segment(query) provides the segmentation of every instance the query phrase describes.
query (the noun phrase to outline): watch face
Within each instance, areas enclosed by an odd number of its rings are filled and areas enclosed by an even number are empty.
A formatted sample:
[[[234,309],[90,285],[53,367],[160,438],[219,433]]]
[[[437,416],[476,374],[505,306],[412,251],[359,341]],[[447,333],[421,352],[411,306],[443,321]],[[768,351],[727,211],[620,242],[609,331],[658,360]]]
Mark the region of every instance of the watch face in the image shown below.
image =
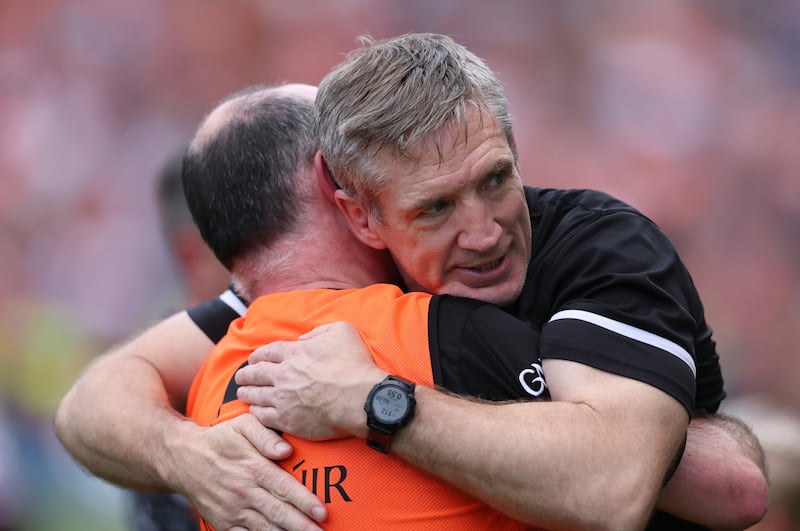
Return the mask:
[[[373,396],[372,401],[372,409],[375,419],[384,424],[391,424],[403,419],[409,408],[409,401],[407,396],[401,388],[394,386],[385,386],[377,391]]]

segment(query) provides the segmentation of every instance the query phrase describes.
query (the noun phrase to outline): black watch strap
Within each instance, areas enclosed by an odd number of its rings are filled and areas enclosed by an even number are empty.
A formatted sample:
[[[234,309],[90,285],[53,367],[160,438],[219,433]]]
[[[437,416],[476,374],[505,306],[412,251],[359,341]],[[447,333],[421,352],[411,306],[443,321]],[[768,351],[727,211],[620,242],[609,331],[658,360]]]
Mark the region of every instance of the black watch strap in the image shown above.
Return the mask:
[[[373,428],[368,428],[368,433],[366,443],[370,448],[386,454],[390,453],[392,435],[390,434],[384,433]]]

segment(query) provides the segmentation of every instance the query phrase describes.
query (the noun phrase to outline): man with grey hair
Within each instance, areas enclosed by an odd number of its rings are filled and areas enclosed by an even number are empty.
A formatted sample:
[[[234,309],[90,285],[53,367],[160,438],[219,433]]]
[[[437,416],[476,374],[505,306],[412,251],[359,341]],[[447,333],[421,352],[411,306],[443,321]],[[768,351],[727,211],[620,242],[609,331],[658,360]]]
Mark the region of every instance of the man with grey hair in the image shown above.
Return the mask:
[[[682,443],[689,418],[679,404],[692,404],[698,415],[715,412],[725,395],[715,345],[692,280],[666,236],[646,217],[618,200],[597,192],[523,188],[506,101],[498,79],[480,59],[444,35],[415,34],[368,44],[352,53],[322,81],[317,99],[319,145],[333,180],[341,187],[335,196],[354,233],[369,247],[389,250],[409,289],[469,297],[501,305],[541,332],[540,353],[553,402],[498,406],[469,403],[422,386],[416,396],[422,412],[393,433],[393,449],[406,460],[460,487],[521,520],[548,528],[638,529],[647,525],[670,462]],[[361,408],[372,387],[389,375],[372,364],[357,334],[330,327],[310,340],[268,346],[255,353],[238,377],[240,398],[256,406],[250,410],[268,426],[299,436],[345,433],[369,439],[368,422]],[[350,397],[349,402],[328,400],[329,396]],[[754,518],[762,513],[756,497],[754,505]],[[748,471],[766,483],[754,465]],[[580,499],[579,508],[562,502]],[[304,394],[286,392],[302,387]]]

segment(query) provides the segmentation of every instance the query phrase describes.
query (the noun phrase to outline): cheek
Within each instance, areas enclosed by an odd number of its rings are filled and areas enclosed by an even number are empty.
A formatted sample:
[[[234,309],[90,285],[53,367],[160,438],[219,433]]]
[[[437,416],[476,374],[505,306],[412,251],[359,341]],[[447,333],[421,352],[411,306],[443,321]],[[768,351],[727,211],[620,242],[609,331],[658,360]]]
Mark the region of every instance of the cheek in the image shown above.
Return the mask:
[[[443,274],[443,266],[445,255],[445,250],[441,247],[423,239],[415,242],[407,247],[404,254],[404,260],[406,269],[411,273],[414,278],[422,283],[429,289],[434,287]]]
[[[424,242],[420,241],[409,246],[406,250],[406,256],[409,268],[420,275],[427,276],[433,273],[439,258],[436,248],[429,246]]]
[[[420,281],[427,280],[426,284],[434,282],[445,274],[448,263],[452,261],[454,250],[454,236],[448,231],[436,230],[423,232],[396,232],[392,234],[392,253],[396,262],[401,264],[404,270]]]
[[[504,220],[504,226],[508,227],[524,236],[530,236],[531,231],[530,226],[530,219],[527,204],[520,205],[517,203],[503,211],[505,215]]]

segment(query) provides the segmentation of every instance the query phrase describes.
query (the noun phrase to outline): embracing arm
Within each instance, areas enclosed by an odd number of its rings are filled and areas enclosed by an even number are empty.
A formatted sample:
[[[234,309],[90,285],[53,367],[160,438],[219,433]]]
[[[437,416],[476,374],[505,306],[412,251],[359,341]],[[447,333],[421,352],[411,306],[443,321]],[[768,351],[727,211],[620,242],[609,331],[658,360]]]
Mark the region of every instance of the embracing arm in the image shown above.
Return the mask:
[[[191,322],[183,312],[152,328],[139,337],[98,358],[91,363],[62,400],[55,417],[56,433],[67,450],[92,473],[122,486],[140,489],[170,491],[173,486],[166,477],[169,464],[158,462],[169,459],[164,449],[169,428],[192,430],[189,422],[176,411],[182,409],[194,374],[213,345]],[[146,353],[162,351],[171,353],[157,364]],[[174,328],[189,332],[185,334],[172,334]]]
[[[255,528],[266,520],[297,529],[318,529],[301,511],[279,500],[288,500],[308,514],[315,508],[325,510],[315,497],[267,458],[285,458],[291,451],[288,445],[248,414],[211,428],[199,426],[181,414],[193,378],[213,344],[185,313],[181,312],[156,325],[137,338],[94,361],[83,373],[59,405],[55,420],[56,433],[67,450],[93,474],[122,486],[149,491],[176,491],[186,495],[207,519],[222,528],[238,525]],[[258,510],[238,511],[253,507]]]
[[[659,391],[639,382],[604,373],[570,362],[552,360],[544,364],[554,401],[505,404],[467,403],[460,399],[422,388],[419,399],[420,416],[396,438],[395,451],[409,461],[457,484],[504,512],[527,522],[553,528],[640,529],[647,522],[668,465],[674,455],[685,427],[686,415],[679,404]],[[561,378],[567,378],[580,393],[557,393]],[[457,443],[452,442],[453,433],[458,434]],[[442,445],[449,437],[452,443]]]
[[[687,414],[677,401],[651,386],[567,361],[547,360],[545,369],[554,402],[522,402],[499,404],[474,401],[418,386],[416,415],[410,424],[395,435],[391,450],[411,463],[471,493],[506,514],[531,524],[550,528],[639,529],[646,525],[667,469],[686,430]],[[298,342],[281,342],[259,349],[250,358],[251,365],[238,372],[239,398],[256,405],[250,410],[266,424],[309,438],[324,438],[344,432],[363,438],[367,435],[363,402],[370,388],[386,374],[373,365],[354,328],[342,323],[321,327]],[[258,382],[270,382],[274,387],[251,387]],[[320,355],[325,356],[333,363],[320,363]]]
[[[573,486],[572,494],[584,507],[584,468],[572,467],[571,452],[589,456],[596,450],[610,452],[611,460],[581,466],[604,465],[614,469],[607,478],[600,472],[594,492],[621,472],[626,473],[633,463],[625,459],[629,441],[620,442],[616,452],[594,448],[598,441],[613,441],[614,432],[604,437],[603,428],[612,429],[613,423],[596,426],[601,416],[586,403],[553,405],[537,410],[542,404],[491,405],[469,402],[420,387],[417,395],[420,405],[413,421],[396,436],[393,449],[411,462],[470,492],[505,512],[530,523],[541,522],[538,515],[526,513],[539,510],[529,500],[547,500],[547,494],[558,497],[544,511],[555,511]],[[263,422],[319,440],[341,435],[344,425],[355,435],[365,437],[365,418],[360,406],[371,385],[385,374],[363,359],[344,355],[362,348],[357,334],[340,323],[319,328],[306,336],[317,341],[316,350],[306,342],[280,343],[255,351],[250,366],[238,372],[239,397],[254,405],[251,409]],[[756,437],[738,420],[720,415],[693,419],[689,427],[686,448],[677,471],[657,499],[658,509],[714,529],[742,529],[760,520],[766,507],[766,483],[762,453]],[[570,464],[553,460],[541,465],[552,465],[551,474],[557,475],[562,465],[564,483],[551,492],[535,496],[537,473],[524,467],[549,453],[540,453],[529,441],[545,444],[548,438],[566,454]],[[563,418],[552,408],[563,408],[587,417],[584,438],[571,436],[573,424],[561,430],[552,428],[569,419],[573,412]],[[301,372],[292,389],[292,372],[275,372],[279,365],[260,362],[281,354],[291,353]],[[317,372],[304,387],[302,364],[306,353],[315,359]],[[315,405],[311,402],[315,386],[325,385],[322,402]],[[548,368],[549,384],[560,374]],[[453,434],[470,437],[454,445]],[[350,387],[345,384],[359,374],[365,375]],[[638,432],[648,423],[636,424],[628,430]],[[509,431],[500,420],[506,417],[512,427]],[[262,385],[272,383],[279,394]],[[296,412],[287,407],[293,399]],[[593,447],[584,453],[581,444]],[[331,338],[326,349],[323,338]]]
[[[689,426],[686,449],[675,475],[663,489],[657,504],[658,508],[669,513],[714,529],[742,529],[752,526],[763,518],[767,505],[767,486],[765,458],[758,440],[749,428],[736,418],[721,414],[693,418]]]
[[[767,484],[763,451],[753,433],[737,419],[723,415],[694,418],[688,431],[686,450],[675,474],[660,493],[656,504],[659,509],[686,520],[717,530],[739,530],[752,526],[763,518],[767,505]],[[511,507],[505,507],[504,503],[513,503],[516,494],[521,504],[527,503],[526,498],[518,495],[536,486],[524,477],[541,471],[525,471],[523,454],[517,457],[519,466],[507,470],[503,465],[510,462],[496,454],[504,449],[497,436],[487,435],[485,448],[475,462],[446,454],[449,463],[433,450],[454,430],[476,433],[483,427],[503,433],[505,424],[493,424],[508,414],[519,418],[532,418],[535,425],[528,428],[529,437],[542,437],[544,431],[539,424],[555,425],[532,406],[516,405],[517,412],[507,406],[497,409],[487,409],[482,405],[475,407],[467,418],[457,416],[464,406],[457,402],[436,411],[437,401],[427,401],[422,397],[421,415],[433,417],[427,424],[398,437],[394,450],[408,460],[457,484],[475,483],[467,490],[509,514],[524,514]],[[581,480],[592,478],[571,459],[563,469],[575,476],[562,485],[575,485],[576,502],[586,507],[581,489],[605,489],[600,482],[594,486]],[[586,431],[588,438],[582,442],[592,447],[606,439],[591,433],[597,428]],[[558,445],[580,443],[574,432],[566,432]],[[600,455],[596,448],[589,450],[576,447],[570,451],[586,457]],[[404,454],[403,440],[412,435],[425,437],[411,442],[408,455]],[[625,460],[607,463],[610,468],[616,466],[623,470],[632,464]],[[518,472],[523,474],[519,479],[520,483],[506,483]],[[437,423],[437,419],[445,417],[455,421],[452,425],[447,421]],[[491,485],[490,492],[482,492],[481,485]],[[554,465],[551,478],[557,476],[558,466]],[[454,444],[449,450],[464,448],[462,444]],[[487,499],[486,494],[498,496],[497,500]],[[545,369],[550,379],[553,371],[550,367]],[[558,500],[551,500],[552,507],[558,507]],[[520,427],[518,435],[524,437],[525,432]],[[625,443],[614,443],[623,449]],[[423,448],[420,458],[415,456]],[[585,419],[589,423],[597,418]],[[613,490],[602,490],[610,494]],[[603,503],[603,496],[597,502]]]

